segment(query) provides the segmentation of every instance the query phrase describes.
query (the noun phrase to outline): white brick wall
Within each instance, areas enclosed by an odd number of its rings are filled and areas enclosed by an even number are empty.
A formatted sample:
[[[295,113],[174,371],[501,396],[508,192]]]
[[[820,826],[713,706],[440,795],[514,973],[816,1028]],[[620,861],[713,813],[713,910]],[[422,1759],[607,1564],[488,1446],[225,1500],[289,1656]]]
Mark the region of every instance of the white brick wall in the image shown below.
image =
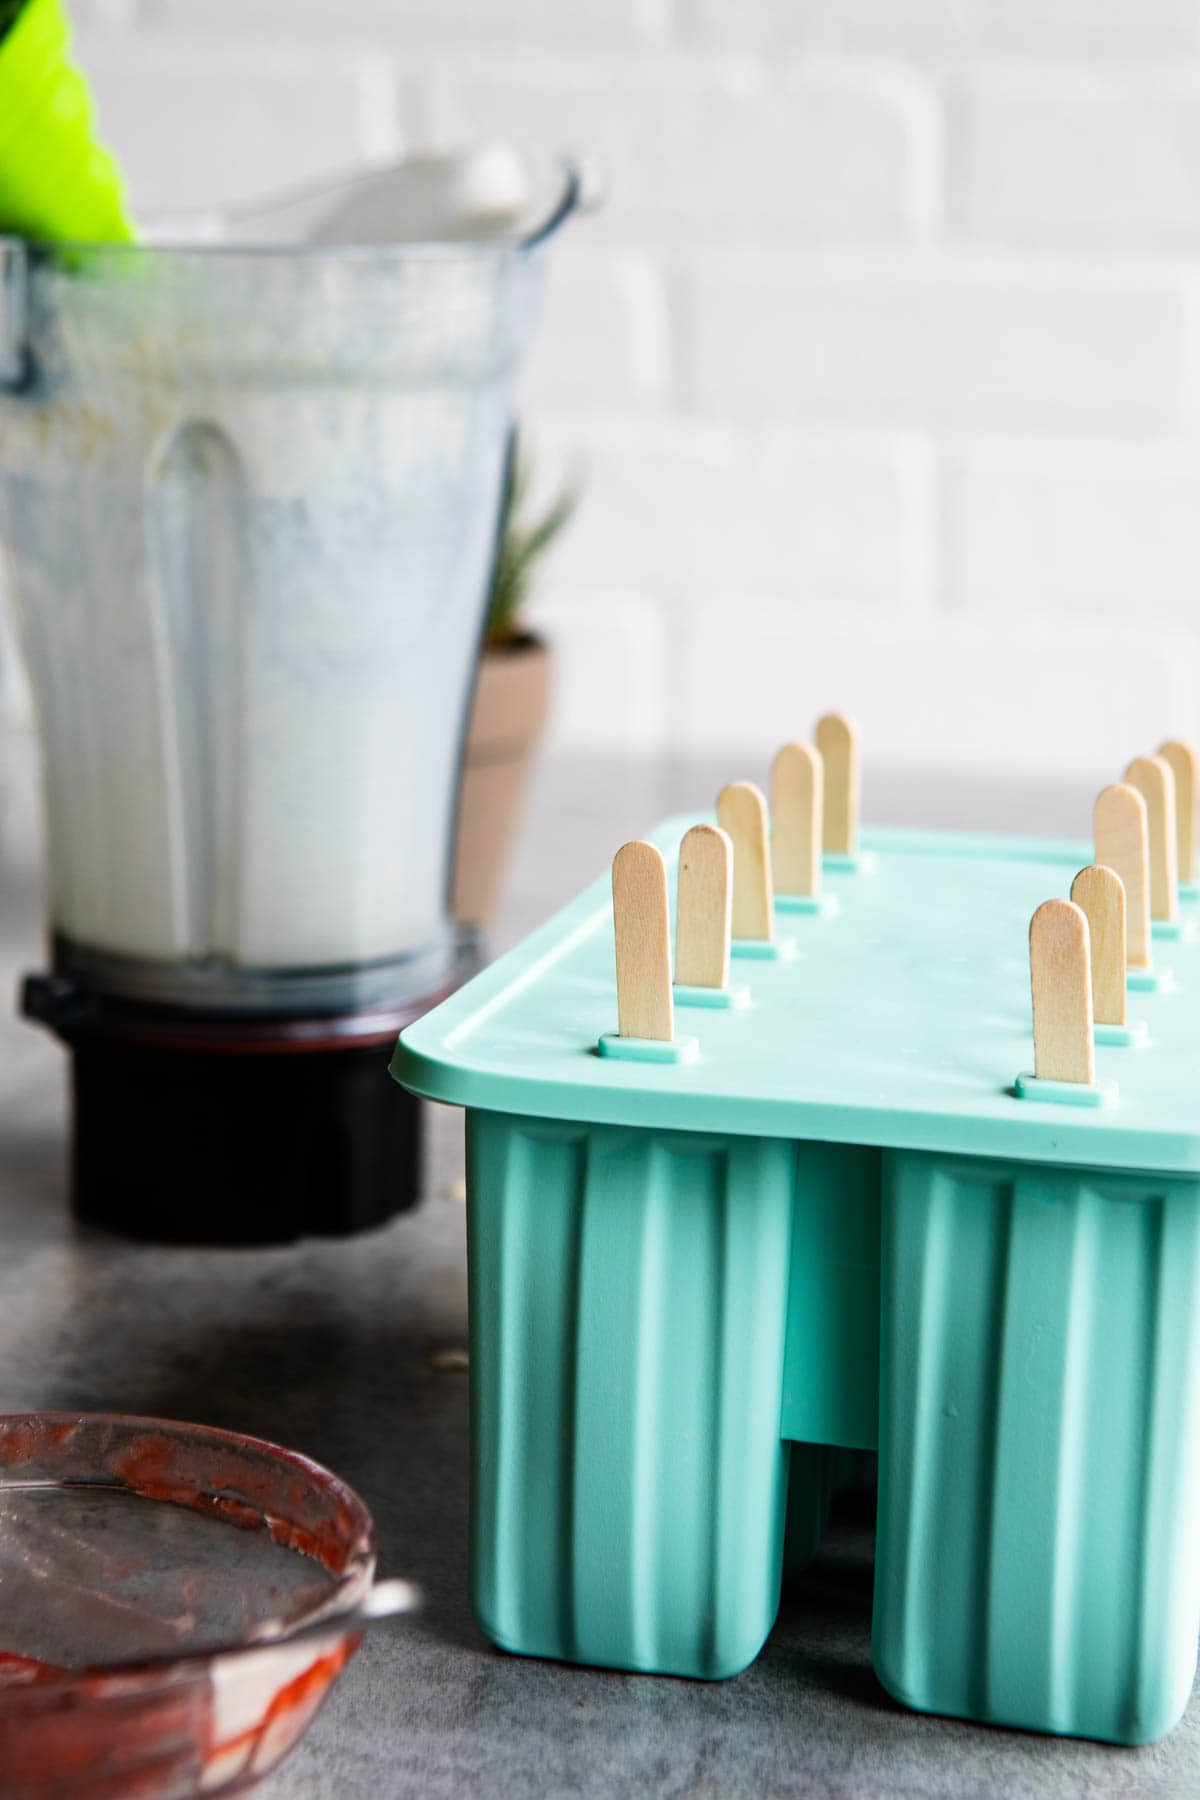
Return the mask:
[[[243,201],[324,173],[338,173],[360,161],[371,125],[376,62],[371,52],[315,50],[286,43],[273,45],[269,55],[254,55],[240,73],[232,73],[229,48],[210,41],[146,39],[81,32],[77,46],[90,78],[106,136],[129,172],[135,209],[146,215]]]
[[[667,406],[675,377],[669,300],[663,271],[653,257],[637,250],[603,251],[591,246],[587,229],[565,236],[548,262],[542,325],[522,380],[523,409],[543,418],[574,411],[641,413]]]
[[[1195,52],[1200,46],[1200,19],[1191,0],[677,0],[685,35],[723,43],[752,44],[767,51],[794,44],[914,58],[1019,55],[1071,62],[1093,57],[1166,56]]]
[[[948,620],[911,625],[892,622],[870,626],[831,619],[799,633],[794,612],[759,609],[730,630],[738,602],[734,597],[703,615],[685,638],[673,674],[671,739],[698,756],[719,747],[735,755],[753,745],[752,772],[762,780],[774,746],[798,731],[806,735],[832,694],[854,693],[856,708],[896,763],[983,771],[1035,765],[1038,722],[1061,713],[1071,721],[1071,733],[1054,741],[1051,774],[1116,779],[1122,764],[1114,746],[1132,743],[1153,746],[1160,718],[1178,715],[1195,718],[1200,701],[1194,646],[1166,635],[1031,624],[1015,631],[1006,619],[984,625]],[[724,713],[730,695],[740,697],[744,717],[757,723],[751,740]]]
[[[539,475],[569,482],[581,471],[586,501],[547,568],[556,592],[609,584],[630,590],[641,588],[677,605],[735,594],[787,596],[801,631],[806,615],[820,607],[911,617],[930,607],[929,570],[920,552],[928,523],[933,470],[924,445],[916,439],[828,435],[663,421],[578,420],[543,426],[536,447]]]
[[[814,258],[772,250],[696,259],[690,296],[691,327],[684,379],[685,398],[704,414],[938,427],[978,431],[1171,431],[1180,419],[1184,313],[1178,282],[1153,270],[1116,272],[1001,256],[981,261],[956,249],[896,258],[854,251]]]
[[[937,112],[931,95],[895,69],[803,63],[779,71],[754,57],[713,59],[679,51],[624,57],[437,57],[432,64],[433,130],[440,142],[523,131],[529,121],[544,144],[589,151],[606,169],[614,201],[591,228],[593,240],[646,243],[661,252],[680,247],[780,241],[901,241],[929,230],[938,202]]]
[[[147,26],[189,32],[205,31],[234,46],[251,33],[286,29],[290,37],[326,40],[349,37],[384,45],[402,60],[416,46],[522,45],[533,48],[565,46],[577,52],[629,46],[646,40],[648,20],[657,9],[645,0],[141,0],[140,15]],[[139,0],[107,0],[108,4],[139,5]]]
[[[742,768],[761,770],[773,742],[833,703],[860,713],[870,757],[1106,774],[1169,731],[1200,733],[1200,0],[85,0],[77,0],[81,52],[96,80],[102,116],[144,210],[222,202],[408,145],[493,133],[597,154],[611,186],[604,214],[572,226],[555,255],[544,330],[524,386],[523,411],[543,482],[583,470],[589,490],[573,530],[545,571],[539,611],[562,648],[559,741],[684,751],[725,747]]]
[[[1064,73],[1044,67],[972,77],[956,89],[962,156],[955,183],[963,234],[980,241],[1064,247],[1164,250],[1200,247],[1200,74],[1194,68],[1142,71],[1121,66]]]
[[[1018,439],[1007,443],[969,443],[945,456],[944,515],[949,595],[954,608],[977,618],[1009,617],[1013,622],[1054,617],[1194,630],[1200,618],[1197,572],[1200,567],[1200,451],[1183,445],[1056,444]]]

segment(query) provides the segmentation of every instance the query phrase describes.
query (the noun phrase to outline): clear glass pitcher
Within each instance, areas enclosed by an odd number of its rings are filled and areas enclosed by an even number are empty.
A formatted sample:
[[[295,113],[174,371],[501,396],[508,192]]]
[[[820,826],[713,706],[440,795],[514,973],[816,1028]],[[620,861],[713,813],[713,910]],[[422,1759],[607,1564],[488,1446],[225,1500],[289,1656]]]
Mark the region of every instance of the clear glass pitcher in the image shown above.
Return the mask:
[[[447,907],[458,767],[491,571],[517,369],[535,323],[544,243],[577,201],[575,173],[557,168],[534,221],[448,225],[443,241],[342,244],[29,247],[0,239],[0,535],[41,734],[54,966],[129,999],[215,1010],[323,1011],[402,1002],[445,981],[455,942]]]

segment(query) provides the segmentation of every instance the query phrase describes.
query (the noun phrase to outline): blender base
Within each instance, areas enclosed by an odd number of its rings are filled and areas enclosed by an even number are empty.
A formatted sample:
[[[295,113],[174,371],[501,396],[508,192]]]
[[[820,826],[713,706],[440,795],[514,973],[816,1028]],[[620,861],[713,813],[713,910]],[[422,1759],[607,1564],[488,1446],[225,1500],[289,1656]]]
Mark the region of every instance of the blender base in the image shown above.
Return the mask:
[[[434,1001],[432,996],[400,1015],[271,1021],[189,1016],[157,1007],[80,1005],[76,984],[56,976],[30,976],[24,985],[24,1012],[55,1030],[71,1052],[73,1105],[72,1202],[76,1215],[88,1224],[148,1241],[232,1246],[278,1244],[309,1235],[342,1236],[376,1227],[417,1202],[421,1178],[422,1107],[388,1078],[388,1059],[398,1030]]]
[[[72,1046],[72,1204],[82,1222],[152,1241],[241,1245],[279,1243],[310,1235],[344,1236],[378,1226],[417,1201],[420,1180],[421,1116],[419,1104],[397,1108],[387,1077],[388,1045],[291,1055],[192,1054],[89,1041]]]

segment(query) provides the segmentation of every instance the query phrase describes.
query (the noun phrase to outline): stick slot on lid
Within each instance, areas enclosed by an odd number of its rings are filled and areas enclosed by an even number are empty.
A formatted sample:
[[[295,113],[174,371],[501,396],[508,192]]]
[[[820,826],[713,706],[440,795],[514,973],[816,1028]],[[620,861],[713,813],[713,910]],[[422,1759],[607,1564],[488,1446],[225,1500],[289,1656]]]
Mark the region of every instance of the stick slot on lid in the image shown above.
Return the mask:
[[[1096,862],[1114,870],[1121,880],[1126,896],[1126,943],[1127,965],[1130,970],[1149,971],[1152,962],[1147,807],[1140,790],[1128,783],[1118,783],[1104,788],[1095,801],[1093,820]]]
[[[1161,756],[1139,756],[1131,762],[1125,772],[1125,781],[1138,789],[1146,804],[1148,841],[1151,920],[1173,922],[1177,916],[1177,891],[1176,804],[1172,769]]]
[[[733,846],[729,835],[719,827],[701,823],[687,831],[680,846],[677,899],[675,981],[682,987],[724,989],[729,985],[732,897]]]
[[[1197,882],[1197,811],[1200,795],[1198,787],[1197,754],[1193,746],[1179,739],[1171,739],[1161,744],[1158,754],[1171,768],[1175,784],[1177,849],[1179,882],[1190,886]]]

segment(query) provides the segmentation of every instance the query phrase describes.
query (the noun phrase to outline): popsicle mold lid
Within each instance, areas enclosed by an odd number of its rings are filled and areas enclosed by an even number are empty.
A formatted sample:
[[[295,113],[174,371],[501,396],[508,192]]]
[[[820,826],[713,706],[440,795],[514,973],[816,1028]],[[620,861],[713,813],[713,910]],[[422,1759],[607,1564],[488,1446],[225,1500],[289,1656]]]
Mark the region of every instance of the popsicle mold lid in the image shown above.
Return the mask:
[[[836,917],[787,920],[798,941],[794,961],[741,965],[752,991],[750,1007],[690,1013],[686,1028],[700,1043],[696,1059],[664,1066],[599,1057],[596,1043],[616,1023],[611,899],[604,875],[548,923],[401,1036],[390,1071],[407,1089],[443,1102],[537,1118],[864,1144],[1150,1171],[1200,1172],[1200,1014],[1187,990],[1187,946],[1172,949],[1181,973],[1179,991],[1147,994],[1142,1004],[1151,1042],[1144,1050],[1096,1045],[1097,1078],[1119,1080],[1120,1104],[1087,1110],[1014,1097],[1014,1077],[1032,1064],[1027,931],[1031,912],[1047,895],[1068,893],[1073,874],[1092,857],[1086,842],[894,830],[866,831],[862,842],[879,865],[874,879],[826,872],[842,903]],[[670,819],[650,835],[667,859],[673,887],[677,844],[695,816]]]

